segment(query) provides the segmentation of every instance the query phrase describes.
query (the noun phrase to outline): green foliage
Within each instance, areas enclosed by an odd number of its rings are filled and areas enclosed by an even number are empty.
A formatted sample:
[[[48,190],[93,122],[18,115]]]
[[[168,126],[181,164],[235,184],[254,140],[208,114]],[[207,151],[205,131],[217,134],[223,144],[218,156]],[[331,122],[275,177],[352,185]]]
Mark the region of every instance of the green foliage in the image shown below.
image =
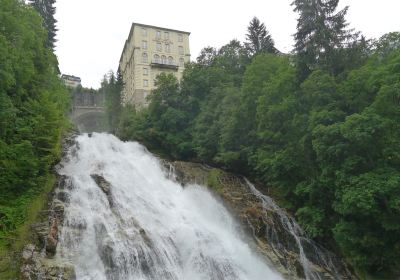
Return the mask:
[[[49,48],[54,49],[55,45],[56,39],[55,39],[57,31],[56,26],[57,21],[54,16],[56,12],[55,4],[56,0],[28,0],[29,4],[40,14],[43,20],[43,26],[47,31],[47,37],[46,46]]]
[[[40,210],[32,208],[40,195],[42,203],[54,180],[49,173],[50,169],[60,157],[61,153],[60,144],[62,133],[67,125],[65,113],[69,105],[69,96],[57,74],[57,60],[51,49],[46,47],[47,35],[42,25],[42,20],[35,10],[20,1],[12,0],[0,0],[0,133],[0,250],[2,257],[10,247],[17,246],[10,238],[23,238],[27,236],[20,236],[23,225],[27,223],[31,214]]]
[[[212,169],[209,173],[207,179],[207,186],[211,188],[215,191],[219,193],[221,193],[223,189],[221,184],[219,180],[222,174],[222,171],[218,169]]]

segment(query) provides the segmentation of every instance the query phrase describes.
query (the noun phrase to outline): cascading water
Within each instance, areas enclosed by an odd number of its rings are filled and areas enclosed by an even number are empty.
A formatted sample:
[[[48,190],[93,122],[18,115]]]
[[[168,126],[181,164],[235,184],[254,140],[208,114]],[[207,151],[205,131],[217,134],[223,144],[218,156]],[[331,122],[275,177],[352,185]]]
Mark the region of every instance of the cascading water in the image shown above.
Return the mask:
[[[70,261],[75,267],[77,280],[98,279],[182,279],[186,280],[235,279],[283,279],[280,275],[268,266],[264,259],[251,252],[250,246],[246,243],[235,221],[224,207],[206,188],[196,185],[191,185],[184,188],[172,180],[168,179],[158,160],[145,150],[143,146],[133,142],[122,142],[112,135],[95,133],[92,137],[85,135],[78,136],[75,145],[60,169],[59,173],[69,178],[68,203],[66,207],[56,258]]]
[[[307,237],[305,233],[292,217],[288,216],[283,209],[282,209],[274,202],[272,198],[263,194],[255,188],[256,187],[245,178],[245,182],[251,191],[259,200],[262,204],[264,211],[264,217],[275,215],[276,217],[276,224],[266,230],[266,237],[273,248],[279,251],[293,251],[298,253],[300,262],[304,273],[304,277],[308,280],[322,280],[327,278],[314,266],[322,267],[330,274],[329,278],[340,279],[347,279],[347,277],[341,273],[348,273],[343,265],[343,261],[338,261],[336,257],[330,252],[323,248]],[[278,234],[278,228],[282,229]]]

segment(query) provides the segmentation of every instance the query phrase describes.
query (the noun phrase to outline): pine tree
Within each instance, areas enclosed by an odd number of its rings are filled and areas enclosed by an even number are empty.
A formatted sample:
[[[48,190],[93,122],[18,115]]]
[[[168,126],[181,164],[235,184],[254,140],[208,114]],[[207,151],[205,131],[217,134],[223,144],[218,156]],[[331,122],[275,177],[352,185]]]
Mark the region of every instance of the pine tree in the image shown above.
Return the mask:
[[[276,53],[278,52],[274,45],[274,41],[269,33],[266,28],[263,22],[262,24],[256,16],[250,22],[248,28],[248,34],[246,34],[246,39],[245,46],[248,52],[252,56],[263,52],[272,53]]]
[[[108,119],[108,123],[112,132],[115,133],[120,121],[120,116],[122,109],[122,96],[121,96],[123,88],[123,83],[122,74],[118,71],[116,76],[111,70],[106,76],[105,74],[101,84],[101,88],[99,91],[105,94],[106,102],[106,106]]]
[[[352,37],[351,30],[346,29],[347,25],[345,18],[348,10],[347,6],[340,11],[336,12],[339,0],[295,0],[291,5],[295,6],[294,11],[300,14],[298,20],[297,27],[297,31],[294,36],[295,38],[295,51],[297,55],[300,79],[304,79],[311,71],[318,68],[327,71],[332,74],[335,74],[335,58],[339,50],[343,48],[346,42]]]
[[[46,46],[52,49],[54,49],[56,40],[56,34],[57,30],[56,25],[57,21],[54,16],[56,11],[56,8],[54,7],[56,0],[28,0],[28,1],[32,7],[33,6],[39,13],[43,19],[44,27],[47,29],[48,33],[48,38]]]

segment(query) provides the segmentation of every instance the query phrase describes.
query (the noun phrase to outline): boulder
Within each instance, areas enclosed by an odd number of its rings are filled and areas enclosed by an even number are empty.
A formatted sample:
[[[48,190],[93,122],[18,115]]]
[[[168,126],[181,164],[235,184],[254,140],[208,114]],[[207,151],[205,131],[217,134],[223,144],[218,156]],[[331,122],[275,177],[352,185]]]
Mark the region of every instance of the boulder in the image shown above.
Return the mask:
[[[111,183],[110,183],[102,176],[98,174],[92,174],[89,176],[91,176],[97,185],[107,197],[110,207],[117,216],[119,216],[120,215],[114,206],[114,202],[111,191]]]
[[[51,207],[53,211],[54,211],[58,214],[59,214],[63,216],[65,208],[65,206],[63,202],[57,199],[54,199],[52,205],[52,207]]]
[[[36,247],[36,246],[32,244],[28,244],[24,246],[22,253],[22,260],[24,264],[29,264],[33,262],[33,258]]]
[[[56,218],[54,218],[52,223],[48,234],[46,238],[46,251],[49,257],[50,255],[51,257],[55,255],[58,242],[58,219]]]
[[[52,280],[76,280],[76,276],[75,269],[73,265],[69,263],[65,263],[50,259],[42,259],[38,264],[38,268],[40,272],[43,276],[44,277],[39,279]]]
[[[58,200],[65,203],[69,203],[70,201],[70,196],[69,192],[62,190],[61,190],[57,192],[56,196]]]
[[[76,280],[76,276],[74,267],[72,264],[53,259],[43,258],[42,254],[41,254],[33,244],[29,244],[24,247],[22,258],[23,262],[21,268],[20,279],[25,280]]]
[[[90,175],[102,191],[108,196],[111,194],[111,185],[103,176],[96,174],[92,174]]]

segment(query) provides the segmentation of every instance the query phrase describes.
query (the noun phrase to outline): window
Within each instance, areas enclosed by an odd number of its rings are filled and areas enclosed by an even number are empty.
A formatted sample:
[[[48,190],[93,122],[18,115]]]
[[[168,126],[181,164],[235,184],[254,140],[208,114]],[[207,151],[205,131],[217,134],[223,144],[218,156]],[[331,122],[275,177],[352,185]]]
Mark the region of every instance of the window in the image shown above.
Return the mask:
[[[143,85],[144,87],[148,87],[148,80],[146,79],[143,80]]]
[[[156,33],[156,39],[161,39],[161,31],[157,30]]]
[[[158,51],[162,51],[162,48],[161,43],[156,43],[156,50]]]
[[[166,64],[167,63],[166,56],[162,55],[161,58],[161,64]]]
[[[178,34],[178,42],[183,42],[183,34]]]
[[[167,40],[169,39],[169,32],[164,32],[164,39]]]
[[[160,56],[156,54],[155,56],[154,54],[154,63],[160,63]]]
[[[147,41],[142,41],[142,48],[146,50],[147,50]]]
[[[179,65],[180,67],[184,67],[184,58],[180,58],[179,61]]]
[[[149,92],[145,90],[144,92],[143,90],[143,96],[145,100],[147,99]]]
[[[169,65],[173,65],[174,64],[174,60],[172,56],[169,56],[168,59],[168,63]]]
[[[165,44],[165,52],[169,53],[170,51],[170,45],[169,44]]]
[[[142,63],[148,63],[148,57],[147,53],[143,53],[142,56]]]
[[[142,36],[147,36],[147,30],[144,28],[142,28]]]
[[[146,76],[148,75],[148,68],[143,68],[143,75]]]
[[[178,47],[179,53],[181,55],[185,54],[184,53],[183,47],[181,46]]]

